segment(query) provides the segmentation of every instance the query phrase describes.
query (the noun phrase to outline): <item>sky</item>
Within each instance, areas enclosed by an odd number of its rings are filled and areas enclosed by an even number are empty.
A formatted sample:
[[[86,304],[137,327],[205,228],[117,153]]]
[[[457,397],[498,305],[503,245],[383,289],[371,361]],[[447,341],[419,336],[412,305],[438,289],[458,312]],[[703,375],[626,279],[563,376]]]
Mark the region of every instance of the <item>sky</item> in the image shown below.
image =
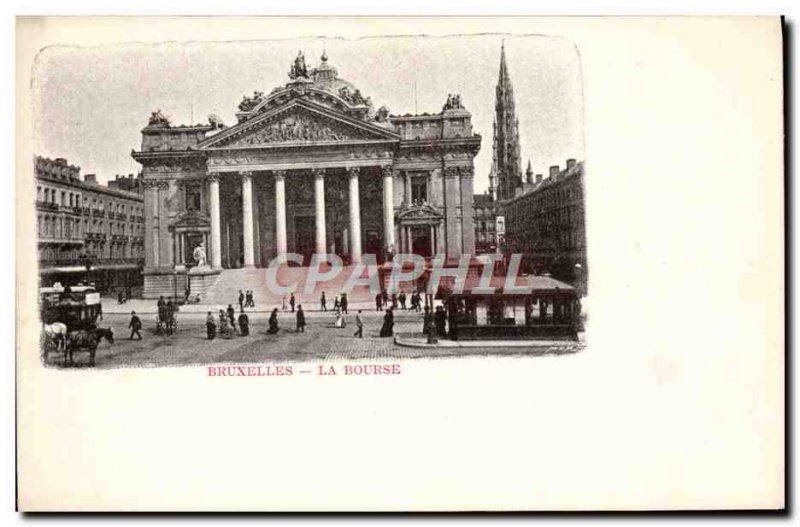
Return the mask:
[[[492,157],[492,128],[496,85],[498,78],[501,43],[505,38],[507,62],[514,88],[521,140],[522,169],[530,160],[535,173],[547,173],[548,165],[564,166],[567,158],[583,159],[583,90],[579,51],[569,41],[553,36],[382,37],[355,40],[311,38],[284,40],[266,40],[261,41],[130,43],[92,47],[48,47],[39,53],[33,69],[35,153],[51,158],[62,157],[81,168],[81,174],[94,173],[102,183],[119,174],[137,173],[141,167],[130,157],[131,150],[140,150],[141,132],[151,112],[160,109],[174,124],[205,123],[209,114],[216,114],[228,125],[235,124],[235,112],[243,96],[257,90],[267,93],[288,81],[287,73],[299,49],[304,51],[309,69],[318,65],[324,49],[340,77],[352,83],[378,107],[385,104],[393,114],[439,112],[449,93],[460,93],[463,105],[472,113],[473,130],[482,136],[481,150],[475,159],[475,193],[486,190]]]

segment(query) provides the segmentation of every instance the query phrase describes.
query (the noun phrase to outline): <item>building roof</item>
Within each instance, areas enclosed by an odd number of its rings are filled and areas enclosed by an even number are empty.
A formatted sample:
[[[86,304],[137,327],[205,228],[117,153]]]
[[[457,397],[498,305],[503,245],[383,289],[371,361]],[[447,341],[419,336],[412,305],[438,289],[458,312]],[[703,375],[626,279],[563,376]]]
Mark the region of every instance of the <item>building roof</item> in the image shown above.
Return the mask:
[[[583,166],[584,162],[580,161],[575,163],[571,168],[565,168],[559,172],[558,176],[542,178],[542,181],[533,185],[528,187],[524,192],[508,200],[510,203],[516,200],[552,186],[570,177],[581,175],[583,172]]]
[[[474,296],[481,297],[497,295],[516,296],[541,295],[554,295],[563,294],[569,296],[574,295],[576,291],[573,286],[545,275],[536,275],[518,276],[512,284],[518,288],[526,287],[526,291],[509,291],[505,289],[507,280],[506,276],[492,276],[488,286],[496,290],[492,293],[473,291],[479,287],[481,278],[480,274],[471,272],[467,275],[462,293],[453,293],[455,282],[455,277],[446,276],[441,279],[436,296],[440,298],[451,295],[458,296]]]

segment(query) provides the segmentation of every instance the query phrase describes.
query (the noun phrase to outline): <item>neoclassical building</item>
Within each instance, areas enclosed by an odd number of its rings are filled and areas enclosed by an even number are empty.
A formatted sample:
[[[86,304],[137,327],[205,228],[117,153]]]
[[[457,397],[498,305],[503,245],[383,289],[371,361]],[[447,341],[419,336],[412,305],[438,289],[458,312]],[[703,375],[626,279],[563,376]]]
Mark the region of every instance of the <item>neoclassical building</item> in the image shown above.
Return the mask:
[[[213,116],[204,125],[174,126],[160,112],[154,112],[142,133],[142,149],[131,154],[142,166],[145,190],[145,297],[171,293],[175,266],[192,262],[193,249],[203,242],[212,270],[264,267],[275,257],[296,252],[307,258],[316,253],[335,253],[350,262],[361,262],[363,254],[375,254],[379,262],[391,253],[410,252],[424,256],[474,254],[473,197],[473,160],[480,147],[481,137],[473,132],[470,113],[465,110],[458,95],[449,95],[440,114],[391,115],[385,107],[378,108],[352,84],[340,78],[323,53],[319,67],[307,68],[301,52],[290,67],[289,82],[267,93],[257,92],[243,99],[236,114],[237,124],[227,127]]]

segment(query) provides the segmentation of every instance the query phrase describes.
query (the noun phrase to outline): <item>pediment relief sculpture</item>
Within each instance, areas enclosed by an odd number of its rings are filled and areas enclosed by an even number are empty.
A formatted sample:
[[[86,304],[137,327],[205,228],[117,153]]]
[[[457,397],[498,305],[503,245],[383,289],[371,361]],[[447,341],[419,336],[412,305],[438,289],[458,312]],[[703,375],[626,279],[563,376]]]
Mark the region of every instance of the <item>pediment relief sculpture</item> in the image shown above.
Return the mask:
[[[269,122],[257,130],[233,142],[230,146],[250,146],[280,143],[307,142],[332,142],[363,138],[363,134],[353,131],[329,125],[302,114],[295,114],[279,120]]]

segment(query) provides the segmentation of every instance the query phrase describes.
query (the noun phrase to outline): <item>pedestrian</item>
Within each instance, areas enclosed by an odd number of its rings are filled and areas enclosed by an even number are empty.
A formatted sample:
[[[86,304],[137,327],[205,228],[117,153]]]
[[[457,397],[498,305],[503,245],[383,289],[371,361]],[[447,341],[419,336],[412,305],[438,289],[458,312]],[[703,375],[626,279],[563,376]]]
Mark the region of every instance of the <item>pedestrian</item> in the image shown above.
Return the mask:
[[[423,332],[427,337],[427,344],[434,344],[438,342],[436,332],[436,328],[433,321],[433,316],[428,306],[426,306],[425,309],[423,328]]]
[[[206,324],[207,336],[208,340],[213,340],[216,336],[216,327],[213,316],[211,311],[208,311],[206,320]]]
[[[239,328],[241,336],[249,336],[249,318],[247,314],[242,309],[238,317]]]
[[[166,304],[164,309],[165,313],[165,320],[167,333],[171,335],[174,330],[174,313],[175,307],[173,303],[171,298],[169,298]]]
[[[344,318],[344,316],[342,312],[337,312],[334,327],[337,328],[342,328],[346,327],[346,322]]]
[[[306,326],[305,315],[300,304],[298,307],[296,317],[296,324],[298,332],[304,332],[305,324]]]
[[[402,311],[407,309],[406,301],[407,299],[405,292],[401,290],[400,294],[399,295],[399,299]]]
[[[224,310],[220,310],[218,317],[219,333],[221,336],[228,337],[231,331],[228,325],[228,317]]]
[[[327,303],[325,293],[326,292],[322,291],[320,301],[321,310],[323,311],[327,311]]]
[[[142,325],[140,318],[137,316],[135,311],[132,311],[129,326],[131,330],[131,334],[128,340],[133,340],[134,335],[138,336],[138,340],[142,340],[140,332]]]
[[[231,304],[229,304],[227,310],[227,315],[231,326],[234,332],[235,330],[236,332],[235,317],[235,311]]]
[[[383,321],[383,324],[380,331],[380,337],[391,337],[393,334],[393,317],[392,308],[386,309]]]
[[[243,290],[239,290],[238,295],[238,303],[241,311],[243,309],[245,297],[242,291]]]
[[[357,328],[355,334],[354,332],[354,337],[361,338],[363,338],[363,322],[361,316],[361,310],[358,310],[355,321],[356,325]]]
[[[333,307],[334,311],[339,312],[341,307],[339,297],[335,297],[334,300],[334,305]]]
[[[250,307],[254,308],[255,307],[252,290],[247,290],[246,295],[245,303],[245,307]]]
[[[382,297],[381,293],[377,293],[375,299],[376,311],[381,311],[382,309]]]
[[[386,289],[382,290],[382,305],[385,306],[389,303],[388,302],[389,299],[387,291],[385,290]]]
[[[291,312],[295,313],[295,304],[296,302],[294,293],[293,292],[290,294],[290,298],[289,303],[291,307]]]
[[[267,333],[270,334],[277,334],[278,330],[278,309],[274,308],[269,319],[269,327]]]
[[[435,310],[434,317],[434,322],[436,330],[437,335],[444,338],[447,334],[446,327],[446,313],[442,306],[437,306]]]
[[[348,314],[348,300],[347,295],[344,291],[342,294],[341,292],[341,299],[340,303],[341,309],[344,314]]]
[[[282,311],[284,311],[284,313],[287,309],[287,304],[286,295],[283,295],[282,300]]]
[[[158,329],[161,329],[165,323],[165,311],[166,303],[163,296],[160,296],[157,302],[158,318]]]

